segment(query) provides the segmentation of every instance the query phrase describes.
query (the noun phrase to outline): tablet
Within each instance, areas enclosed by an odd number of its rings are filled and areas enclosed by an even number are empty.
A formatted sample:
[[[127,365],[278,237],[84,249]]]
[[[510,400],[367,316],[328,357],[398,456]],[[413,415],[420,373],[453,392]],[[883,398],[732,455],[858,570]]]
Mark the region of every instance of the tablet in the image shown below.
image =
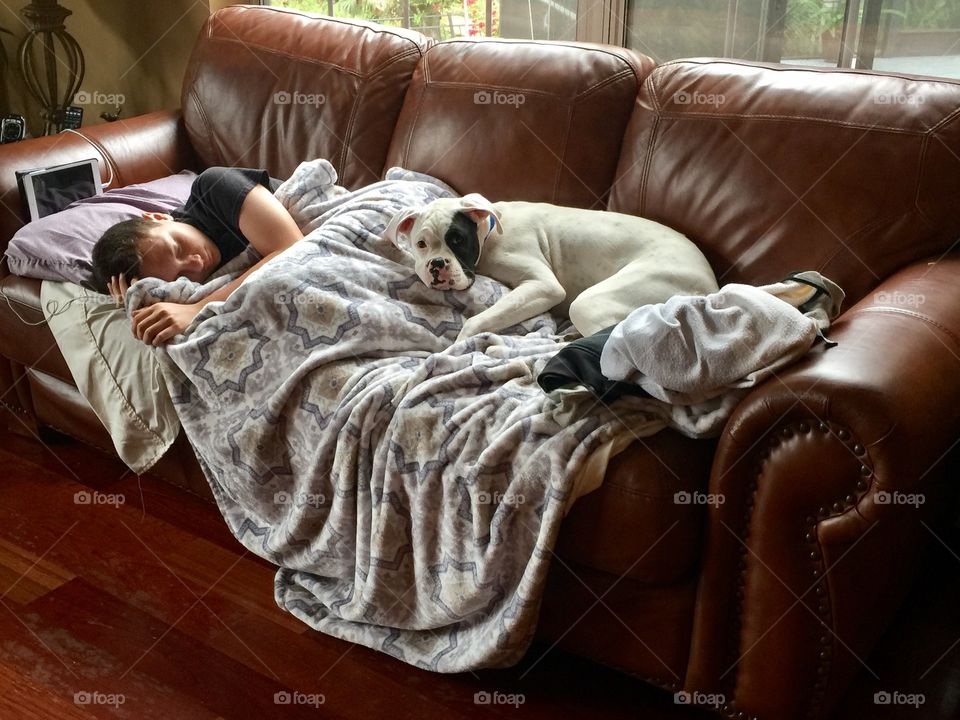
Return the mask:
[[[50,215],[64,209],[74,201],[102,194],[98,159],[91,158],[66,164],[31,170],[17,173],[18,181],[31,221]]]

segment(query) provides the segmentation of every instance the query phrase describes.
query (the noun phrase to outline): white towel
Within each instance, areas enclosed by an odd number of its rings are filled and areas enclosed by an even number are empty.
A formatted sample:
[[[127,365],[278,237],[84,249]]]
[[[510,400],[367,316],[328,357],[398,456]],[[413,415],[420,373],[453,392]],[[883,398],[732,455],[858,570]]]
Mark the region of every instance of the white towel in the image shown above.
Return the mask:
[[[807,271],[775,284],[759,287],[732,283],[707,296],[675,296],[664,303],[644,306],[634,311],[614,329],[602,352],[600,368],[606,378],[637,383],[653,397],[674,405],[692,406],[716,398],[732,390],[751,387],[806,353],[820,334],[839,313],[844,294],[840,287],[815,271]],[[811,282],[826,289],[824,294],[800,280]]]

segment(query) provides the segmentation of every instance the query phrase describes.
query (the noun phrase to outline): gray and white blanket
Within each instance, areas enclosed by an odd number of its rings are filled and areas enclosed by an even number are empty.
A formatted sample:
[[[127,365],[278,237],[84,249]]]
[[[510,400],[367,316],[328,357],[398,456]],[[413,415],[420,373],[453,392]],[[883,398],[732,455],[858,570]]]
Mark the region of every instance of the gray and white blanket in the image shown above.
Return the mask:
[[[501,284],[481,276],[467,292],[440,292],[423,286],[405,254],[380,237],[385,225],[398,210],[454,193],[434,178],[393,168],[384,181],[354,192],[337,186],[334,168],[322,159],[303,164],[277,192],[307,237],[256,271],[225,301],[206,305],[183,336],[158,352],[180,419],[231,531],[247,548],[278,565],[274,591],[278,604],[318,630],[388,653],[423,668],[445,672],[511,665],[523,655],[533,637],[544,583],[561,520],[575,497],[575,478],[595,448],[625,432],[625,426],[603,406],[566,425],[557,421],[536,381],[537,374],[562,345],[554,319],[543,314],[501,335],[489,334],[453,344],[464,319],[493,304],[506,290]],[[231,273],[201,287],[183,278],[171,284],[145,278],[130,289],[128,311],[159,300],[193,301],[240,272],[249,255],[232,262]]]

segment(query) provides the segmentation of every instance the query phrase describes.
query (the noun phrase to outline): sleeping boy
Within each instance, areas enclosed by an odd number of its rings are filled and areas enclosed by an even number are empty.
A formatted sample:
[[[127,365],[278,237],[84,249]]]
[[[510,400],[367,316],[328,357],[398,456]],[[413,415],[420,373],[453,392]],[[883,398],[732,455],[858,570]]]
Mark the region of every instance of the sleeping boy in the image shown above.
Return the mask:
[[[161,302],[133,311],[134,336],[148,344],[160,345],[184,330],[205,304],[226,299],[252,272],[303,237],[296,223],[272,192],[280,184],[264,170],[221,167],[212,167],[197,175],[186,203],[170,213],[144,212],[142,217],[123,221],[109,228],[95,245],[92,258],[94,283],[101,292],[108,292],[119,303],[123,302],[129,284],[142,277],[155,277],[169,281],[184,277],[199,283],[251,245],[263,258],[233,281],[193,304]]]

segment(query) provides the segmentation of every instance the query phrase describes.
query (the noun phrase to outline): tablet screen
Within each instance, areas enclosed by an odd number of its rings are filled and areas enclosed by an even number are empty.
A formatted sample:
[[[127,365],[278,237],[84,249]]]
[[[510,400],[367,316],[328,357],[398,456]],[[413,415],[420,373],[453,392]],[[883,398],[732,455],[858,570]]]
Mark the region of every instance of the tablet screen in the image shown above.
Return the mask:
[[[102,193],[97,160],[88,160],[30,172],[23,176],[25,194],[27,198],[32,220],[50,215],[60,211],[76,200],[87,198]]]

